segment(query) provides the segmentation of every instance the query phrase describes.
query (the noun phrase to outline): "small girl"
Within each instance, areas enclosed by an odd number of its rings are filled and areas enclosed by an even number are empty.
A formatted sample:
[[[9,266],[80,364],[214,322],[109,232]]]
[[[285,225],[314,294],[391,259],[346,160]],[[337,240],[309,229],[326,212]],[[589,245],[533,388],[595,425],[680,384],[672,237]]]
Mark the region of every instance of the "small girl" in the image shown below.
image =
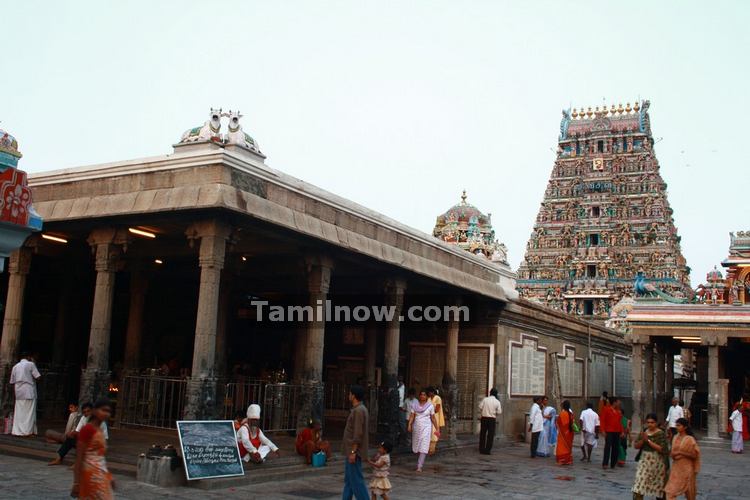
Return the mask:
[[[373,477],[369,485],[371,490],[371,500],[376,500],[379,494],[383,500],[388,500],[391,488],[391,484],[388,478],[390,466],[390,453],[392,450],[392,444],[388,441],[384,441],[379,446],[378,453],[373,459],[368,461],[374,469],[373,473]]]

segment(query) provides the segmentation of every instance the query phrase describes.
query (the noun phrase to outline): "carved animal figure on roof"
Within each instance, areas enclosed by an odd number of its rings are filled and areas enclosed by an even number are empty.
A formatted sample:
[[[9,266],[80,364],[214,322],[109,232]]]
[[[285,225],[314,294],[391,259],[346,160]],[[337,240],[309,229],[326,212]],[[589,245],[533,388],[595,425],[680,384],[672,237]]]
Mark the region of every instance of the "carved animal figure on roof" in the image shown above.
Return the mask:
[[[228,128],[228,133],[226,134],[225,141],[228,144],[236,144],[256,152],[260,152],[258,147],[254,139],[243,131],[239,121],[242,116],[239,111],[233,112],[230,110],[228,114],[224,115],[229,117]]]
[[[193,142],[212,141],[221,142],[220,130],[221,126],[220,120],[222,115],[222,110],[211,108],[209,118],[202,127],[197,127],[187,130],[182,136],[180,142]]]

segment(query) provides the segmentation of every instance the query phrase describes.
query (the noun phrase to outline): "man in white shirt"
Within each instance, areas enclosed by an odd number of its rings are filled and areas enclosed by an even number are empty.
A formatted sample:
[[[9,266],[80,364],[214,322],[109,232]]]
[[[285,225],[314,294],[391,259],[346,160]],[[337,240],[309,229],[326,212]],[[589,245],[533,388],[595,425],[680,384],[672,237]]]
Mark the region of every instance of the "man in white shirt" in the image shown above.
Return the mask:
[[[35,365],[31,356],[25,353],[19,362],[12,369],[9,384],[14,385],[15,395],[15,403],[13,421],[12,434],[18,436],[31,436],[37,434],[36,417],[36,407],[37,401],[36,384],[36,380],[41,376]]]
[[[731,449],[732,453],[736,453],[740,454],[743,453],[744,446],[743,439],[743,416],[741,411],[742,405],[742,400],[736,404],[732,413],[729,418],[732,426],[732,442]]]
[[[679,404],[679,399],[676,397],[672,397],[672,405],[669,410],[666,421],[668,429],[668,437],[677,435],[676,424],[677,419],[684,418],[684,412],[683,408]]]
[[[599,415],[593,410],[593,406],[591,402],[587,402],[587,408],[580,414],[580,425],[582,432],[582,443],[581,447],[583,454],[582,461],[586,461],[591,462],[591,454],[593,449],[597,443],[600,424]]]
[[[530,450],[531,454],[531,458],[536,458],[536,453],[538,446],[539,438],[543,428],[544,419],[540,405],[545,405],[547,401],[547,396],[542,396],[540,397],[534,397],[529,416],[529,429],[531,433],[531,446]]]
[[[502,414],[501,402],[497,399],[498,391],[494,388],[492,388],[488,397],[484,398],[479,405],[480,417],[480,427],[479,450],[480,454],[490,455],[494,440],[496,423],[496,419]]]
[[[93,406],[91,402],[86,402],[81,407],[82,411],[82,415],[78,421],[75,429],[65,435],[65,439],[57,452],[57,456],[47,464],[51,466],[63,464],[62,463],[65,457],[70,450],[76,447],[78,435],[83,427],[88,423],[93,410]],[[107,423],[103,422],[99,425],[106,440],[109,439]]]

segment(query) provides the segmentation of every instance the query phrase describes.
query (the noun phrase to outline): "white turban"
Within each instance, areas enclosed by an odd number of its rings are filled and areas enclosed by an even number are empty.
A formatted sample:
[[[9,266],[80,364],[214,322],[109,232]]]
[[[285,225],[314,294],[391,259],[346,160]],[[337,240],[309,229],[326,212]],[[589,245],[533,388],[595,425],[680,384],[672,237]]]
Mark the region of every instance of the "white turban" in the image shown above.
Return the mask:
[[[250,419],[260,419],[261,409],[259,405],[255,404],[252,404],[248,407],[247,412],[247,418]]]

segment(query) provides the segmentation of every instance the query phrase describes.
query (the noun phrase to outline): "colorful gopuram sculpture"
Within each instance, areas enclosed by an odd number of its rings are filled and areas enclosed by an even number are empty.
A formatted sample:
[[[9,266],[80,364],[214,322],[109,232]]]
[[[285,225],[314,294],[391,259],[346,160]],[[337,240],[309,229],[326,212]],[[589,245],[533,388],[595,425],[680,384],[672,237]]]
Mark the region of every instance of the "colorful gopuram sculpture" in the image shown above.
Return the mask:
[[[454,244],[476,255],[481,255],[494,262],[507,266],[507,249],[505,245],[497,241],[491,222],[491,214],[484,215],[478,208],[466,202],[467,198],[465,189],[462,194],[460,203],[453,206],[437,218],[433,234],[437,238],[449,243]]]
[[[31,191],[28,186],[26,173],[17,169],[18,162],[22,155],[19,150],[17,140],[8,133],[0,129],[0,271],[4,269],[5,258],[9,256],[11,252],[19,248],[30,234],[35,231],[40,231],[42,227],[42,219],[33,209]]]
[[[722,304],[741,305],[750,304],[750,231],[740,231],[730,234],[730,241],[729,256],[721,264],[726,270],[726,279],[716,267],[706,275],[706,283],[699,285],[695,292],[695,302],[718,305]]]
[[[680,302],[690,295],[689,269],[681,252],[680,241],[666,194],[666,185],[659,172],[659,165],[655,155],[648,111],[649,101],[639,103],[583,110],[563,110],[557,157],[518,275],[517,286],[520,295],[562,311],[591,318],[607,319],[613,306],[624,296],[633,294],[637,277],[642,293],[659,295]]]

